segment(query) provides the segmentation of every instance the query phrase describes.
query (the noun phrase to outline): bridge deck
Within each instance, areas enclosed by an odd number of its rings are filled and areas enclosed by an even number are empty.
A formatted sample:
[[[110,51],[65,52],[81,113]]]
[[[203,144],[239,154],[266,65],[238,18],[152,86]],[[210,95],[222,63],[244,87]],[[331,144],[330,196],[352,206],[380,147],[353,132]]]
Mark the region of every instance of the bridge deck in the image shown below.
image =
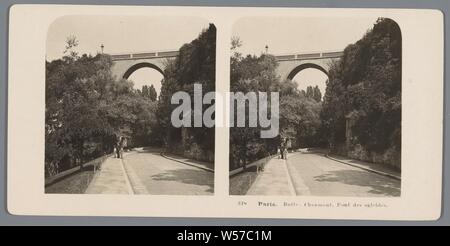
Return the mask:
[[[343,57],[343,51],[329,51],[331,52],[326,52],[304,53],[299,53],[279,55],[275,55],[278,61],[296,60],[317,59],[334,58]],[[174,50],[170,51],[148,52],[133,53],[123,54],[112,54],[111,56],[113,60],[119,60],[140,59],[162,58],[167,57],[167,58],[174,57],[178,56],[179,52],[180,51]]]
[[[334,58],[338,58],[343,56],[343,51],[333,51],[329,52],[305,53],[292,54],[278,55],[274,56],[276,57],[278,61],[300,60],[319,59]]]
[[[169,58],[178,56],[179,52],[180,51],[175,50],[173,51],[169,51],[149,52],[134,53],[122,54],[112,54],[111,56],[113,61],[118,60],[127,60],[134,59],[132,60],[141,59],[162,58]]]

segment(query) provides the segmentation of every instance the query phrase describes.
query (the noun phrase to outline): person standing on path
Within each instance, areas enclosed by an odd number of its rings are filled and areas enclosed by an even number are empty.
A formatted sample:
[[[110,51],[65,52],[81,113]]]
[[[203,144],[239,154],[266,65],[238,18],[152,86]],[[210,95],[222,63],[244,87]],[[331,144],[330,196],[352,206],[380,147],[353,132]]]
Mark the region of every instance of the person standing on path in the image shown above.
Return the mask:
[[[123,159],[123,154],[124,142],[124,138],[122,135],[119,139],[119,140],[116,145],[116,150],[117,158],[119,158]]]
[[[279,146],[281,157],[281,159],[285,159],[286,157],[287,150],[286,147],[286,141],[284,137],[282,137],[280,141],[280,146]]]

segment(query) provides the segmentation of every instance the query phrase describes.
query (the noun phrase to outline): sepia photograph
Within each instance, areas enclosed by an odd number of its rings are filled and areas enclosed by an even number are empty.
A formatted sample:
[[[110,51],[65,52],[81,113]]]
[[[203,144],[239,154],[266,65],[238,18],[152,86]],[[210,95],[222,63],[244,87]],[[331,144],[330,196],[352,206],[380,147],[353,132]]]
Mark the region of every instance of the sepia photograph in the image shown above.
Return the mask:
[[[278,17],[245,17],[234,23],[231,44],[231,91],[247,93],[242,97],[230,97],[231,107],[245,105],[242,110],[247,113],[248,124],[236,124],[230,128],[230,174],[229,189],[230,195],[275,196],[334,196],[357,197],[399,197],[401,193],[402,72],[402,36],[400,28],[396,22],[388,18],[372,18],[358,17],[338,18],[324,17],[320,18]],[[267,96],[255,98],[262,92],[271,96],[267,103],[260,104]],[[274,133],[269,136],[262,135],[268,127]],[[239,121],[239,111],[232,120]],[[252,115],[258,123],[251,125]],[[271,124],[262,124],[270,117]],[[256,101],[259,106],[252,108]]]
[[[45,193],[90,194],[206,195],[214,195],[214,127],[199,127],[191,128],[171,124],[172,111],[177,107],[172,101],[173,94],[180,91],[192,95],[195,83],[205,92],[215,92],[216,27],[205,19],[194,17],[167,17],[80,15],[71,15],[58,18],[50,25],[47,35],[45,66],[45,168]]]
[[[218,218],[368,220],[438,220],[442,213],[442,191],[444,70],[444,16],[437,10],[400,9],[213,7],[70,5],[16,5],[10,10],[8,46],[7,210],[14,215],[152,217],[165,218]]]

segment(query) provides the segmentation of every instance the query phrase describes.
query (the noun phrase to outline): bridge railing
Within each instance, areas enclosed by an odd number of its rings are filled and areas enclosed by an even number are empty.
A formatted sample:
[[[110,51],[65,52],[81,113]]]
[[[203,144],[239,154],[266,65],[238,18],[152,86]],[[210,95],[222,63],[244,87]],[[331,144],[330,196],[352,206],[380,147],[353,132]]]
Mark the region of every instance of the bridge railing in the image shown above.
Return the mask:
[[[343,56],[343,51],[331,51],[329,52],[324,52],[306,53],[288,54],[280,55],[276,55],[277,60],[281,61],[294,60],[302,60],[313,59],[332,58],[338,58]]]
[[[343,51],[329,51],[331,52],[326,52],[304,53],[289,54],[281,55],[276,55],[277,60],[281,61],[286,60],[303,60],[310,59],[333,58],[343,57]],[[171,51],[147,52],[134,53],[122,54],[112,54],[111,56],[113,60],[141,59],[172,57],[177,57],[180,51],[175,50]]]
[[[149,52],[132,53],[124,54],[111,54],[112,60],[120,60],[139,59],[159,58],[167,58],[174,57],[178,56],[179,52],[180,51],[175,50],[173,51],[169,51]]]

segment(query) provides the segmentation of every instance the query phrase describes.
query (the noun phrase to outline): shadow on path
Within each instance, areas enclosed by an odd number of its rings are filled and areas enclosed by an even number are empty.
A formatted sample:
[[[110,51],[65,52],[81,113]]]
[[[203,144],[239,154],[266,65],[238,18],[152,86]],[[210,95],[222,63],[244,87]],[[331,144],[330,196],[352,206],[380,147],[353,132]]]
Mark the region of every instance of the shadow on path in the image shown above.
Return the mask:
[[[353,185],[367,187],[372,188],[368,193],[377,194],[381,194],[387,196],[400,196],[400,181],[388,178],[365,171],[353,170],[339,170],[335,171],[330,171],[326,174],[319,175],[314,177],[316,181],[321,182],[336,182],[345,184],[349,185]]]
[[[163,173],[152,175],[152,179],[159,181],[173,181],[202,186],[207,186],[210,188],[205,192],[214,192],[214,176],[211,174],[203,170],[187,169],[178,169],[174,170],[168,170]]]

